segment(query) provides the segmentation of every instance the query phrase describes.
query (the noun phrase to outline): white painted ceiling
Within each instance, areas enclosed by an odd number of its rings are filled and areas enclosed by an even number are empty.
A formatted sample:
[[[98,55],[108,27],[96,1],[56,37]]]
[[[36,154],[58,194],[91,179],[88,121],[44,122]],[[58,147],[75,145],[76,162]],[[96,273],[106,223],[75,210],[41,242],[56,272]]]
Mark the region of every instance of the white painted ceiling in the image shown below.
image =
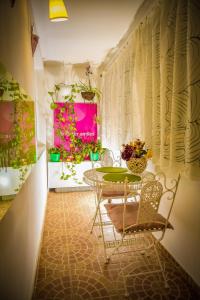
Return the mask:
[[[35,25],[35,29],[40,38],[40,51],[43,60],[62,61],[66,63],[82,63],[88,61],[98,64],[103,60],[110,49],[115,47],[126,32],[133,19],[136,12],[144,0],[64,0],[70,18],[64,22],[51,22],[48,18],[48,0],[31,0]]]

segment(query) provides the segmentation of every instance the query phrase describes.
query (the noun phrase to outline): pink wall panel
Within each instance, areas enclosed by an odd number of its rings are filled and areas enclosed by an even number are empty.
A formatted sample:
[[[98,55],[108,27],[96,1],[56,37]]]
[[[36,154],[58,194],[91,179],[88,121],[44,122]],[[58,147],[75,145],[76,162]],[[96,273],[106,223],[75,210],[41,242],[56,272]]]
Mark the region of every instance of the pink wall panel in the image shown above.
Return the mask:
[[[97,141],[97,125],[96,121],[97,111],[97,104],[93,103],[74,103],[74,109],[76,117],[77,117],[76,126],[77,131],[76,132],[76,137],[81,138],[84,143],[88,143],[92,141]],[[67,129],[70,124],[68,112],[69,105],[73,105],[70,103],[56,103],[57,107],[54,111],[54,145],[59,148],[62,144],[66,150],[69,150],[69,139],[67,135],[65,137],[65,141],[61,140],[56,131],[57,128],[63,128],[63,131]],[[59,113],[60,115],[61,109],[64,107],[68,108],[64,111],[66,112],[62,113],[63,118],[62,121],[58,118]]]

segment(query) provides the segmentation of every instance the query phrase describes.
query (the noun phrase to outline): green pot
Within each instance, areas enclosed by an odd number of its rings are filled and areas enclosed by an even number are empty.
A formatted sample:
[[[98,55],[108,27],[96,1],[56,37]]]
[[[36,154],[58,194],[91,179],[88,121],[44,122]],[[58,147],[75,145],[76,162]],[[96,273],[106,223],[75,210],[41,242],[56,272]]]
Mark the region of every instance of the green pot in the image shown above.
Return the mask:
[[[95,152],[90,152],[90,160],[93,161],[98,161],[99,159],[99,153],[97,152],[93,153]]]
[[[60,153],[51,153],[50,156],[50,161],[53,162],[59,162],[60,158]]]

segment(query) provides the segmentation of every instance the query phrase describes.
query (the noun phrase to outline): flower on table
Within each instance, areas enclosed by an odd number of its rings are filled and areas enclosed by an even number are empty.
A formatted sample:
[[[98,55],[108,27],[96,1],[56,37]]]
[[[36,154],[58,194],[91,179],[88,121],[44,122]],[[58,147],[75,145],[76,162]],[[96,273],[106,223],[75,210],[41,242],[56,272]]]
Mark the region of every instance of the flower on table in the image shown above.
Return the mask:
[[[139,158],[145,156],[148,158],[152,157],[151,150],[151,149],[146,150],[144,147],[145,146],[145,142],[140,140],[139,138],[128,144],[123,144],[121,150],[121,155],[122,159],[127,161],[131,159],[129,158]]]

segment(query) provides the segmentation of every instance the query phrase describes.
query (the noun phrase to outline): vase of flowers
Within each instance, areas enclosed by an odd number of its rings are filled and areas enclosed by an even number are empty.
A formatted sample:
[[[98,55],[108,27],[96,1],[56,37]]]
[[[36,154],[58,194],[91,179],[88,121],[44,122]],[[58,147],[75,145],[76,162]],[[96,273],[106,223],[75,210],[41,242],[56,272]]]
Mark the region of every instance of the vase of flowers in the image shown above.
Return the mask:
[[[147,165],[147,153],[148,151],[144,149],[145,142],[143,142],[139,139],[136,140],[125,145],[125,144],[122,145],[121,154],[122,159],[123,159],[126,161],[127,167],[131,172],[138,174],[142,173],[145,169]]]

